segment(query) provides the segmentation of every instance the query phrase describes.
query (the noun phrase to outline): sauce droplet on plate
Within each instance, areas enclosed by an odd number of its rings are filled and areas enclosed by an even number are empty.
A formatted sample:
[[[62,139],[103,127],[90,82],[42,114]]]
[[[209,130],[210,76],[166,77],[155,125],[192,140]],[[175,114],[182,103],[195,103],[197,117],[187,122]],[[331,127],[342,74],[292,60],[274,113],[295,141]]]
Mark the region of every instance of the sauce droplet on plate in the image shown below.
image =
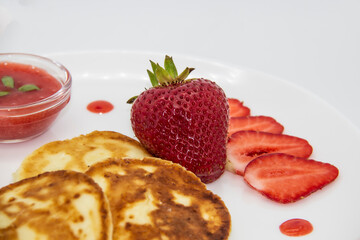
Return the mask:
[[[97,100],[92,102],[87,105],[87,109],[91,112],[101,114],[110,112],[114,107],[110,102],[103,100]]]
[[[303,219],[297,219],[291,219],[286,221],[279,226],[280,230],[284,235],[297,237],[306,235],[312,232],[313,228],[312,224],[308,221]]]

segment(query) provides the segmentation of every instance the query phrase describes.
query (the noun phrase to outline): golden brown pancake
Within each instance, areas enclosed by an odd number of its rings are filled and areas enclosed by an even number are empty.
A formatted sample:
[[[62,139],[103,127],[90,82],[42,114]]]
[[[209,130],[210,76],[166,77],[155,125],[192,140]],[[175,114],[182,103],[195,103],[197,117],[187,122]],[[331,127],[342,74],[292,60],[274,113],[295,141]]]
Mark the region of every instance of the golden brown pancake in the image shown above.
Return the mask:
[[[63,170],[72,170],[81,172],[85,172],[92,164],[99,162],[111,157],[115,158],[124,157],[142,158],[147,156],[151,156],[142,146],[139,142],[131,138],[116,132],[108,131],[94,131],[94,132],[67,140],[50,142],[42,146],[26,157],[19,168],[14,175],[14,179],[15,181],[34,176],[47,171]]]
[[[111,159],[92,165],[86,173],[100,185],[108,198],[112,215],[114,231],[112,239],[139,240],[187,240],[217,240],[228,239],[231,226],[231,220],[230,215],[223,201],[218,196],[207,190],[205,185],[191,172],[177,164],[156,158],[145,158],[141,159]]]
[[[9,240],[66,240],[108,240],[112,239],[112,227],[111,214],[108,202],[101,188],[89,177],[85,174],[71,171],[56,171],[49,172],[11,184],[0,189],[0,240]]]

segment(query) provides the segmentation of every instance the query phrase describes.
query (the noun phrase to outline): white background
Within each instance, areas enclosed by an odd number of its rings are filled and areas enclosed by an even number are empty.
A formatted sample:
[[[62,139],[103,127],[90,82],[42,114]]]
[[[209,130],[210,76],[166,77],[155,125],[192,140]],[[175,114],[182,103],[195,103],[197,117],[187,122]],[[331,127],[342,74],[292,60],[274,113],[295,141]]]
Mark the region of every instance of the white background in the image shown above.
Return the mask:
[[[172,55],[176,59],[177,54],[197,57],[227,64],[231,66],[258,70],[282,78],[308,90],[319,96],[334,107],[359,128],[360,124],[360,112],[357,107],[360,102],[360,30],[360,0],[304,0],[300,1],[288,0],[223,0],[219,1],[203,0],[184,0],[180,1],[168,0],[136,1],[102,0],[0,0],[0,52],[23,52],[41,54],[75,51],[100,50],[137,50],[152,51]]]

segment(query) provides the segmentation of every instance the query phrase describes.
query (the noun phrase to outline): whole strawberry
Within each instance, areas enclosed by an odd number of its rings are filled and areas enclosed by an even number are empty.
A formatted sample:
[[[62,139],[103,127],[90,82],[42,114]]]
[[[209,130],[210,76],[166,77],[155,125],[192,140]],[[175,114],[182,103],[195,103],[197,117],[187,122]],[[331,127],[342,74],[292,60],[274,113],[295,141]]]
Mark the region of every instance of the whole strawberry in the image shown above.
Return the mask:
[[[136,136],[148,151],[159,158],[170,160],[183,166],[194,173],[205,183],[209,183],[215,180],[221,176],[225,169],[226,159],[226,148],[229,114],[228,102],[223,90],[216,84],[210,80],[202,79],[191,79],[185,80],[194,68],[186,68],[179,76],[171,56],[165,56],[165,69],[151,61],[153,72],[147,70],[153,87],[143,92],[134,100],[131,112],[131,121],[133,130]]]

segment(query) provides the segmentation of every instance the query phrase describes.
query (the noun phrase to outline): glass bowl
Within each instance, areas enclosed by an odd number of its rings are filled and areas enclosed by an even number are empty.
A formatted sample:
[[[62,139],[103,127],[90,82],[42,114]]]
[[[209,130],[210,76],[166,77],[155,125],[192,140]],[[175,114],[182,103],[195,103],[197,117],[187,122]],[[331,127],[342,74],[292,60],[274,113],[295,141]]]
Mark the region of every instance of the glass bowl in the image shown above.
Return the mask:
[[[0,143],[9,143],[26,141],[38,136],[47,130],[70,100],[72,79],[70,73],[63,65],[45,57],[30,54],[16,53],[0,53],[0,123]],[[16,81],[22,77],[27,81],[25,78],[37,80],[37,84],[29,84],[34,85],[39,88],[34,89],[30,86],[25,87],[23,80]],[[45,94],[47,88],[50,81],[45,79],[52,79],[52,84],[57,85],[53,89]],[[37,85],[41,86],[40,89]]]

